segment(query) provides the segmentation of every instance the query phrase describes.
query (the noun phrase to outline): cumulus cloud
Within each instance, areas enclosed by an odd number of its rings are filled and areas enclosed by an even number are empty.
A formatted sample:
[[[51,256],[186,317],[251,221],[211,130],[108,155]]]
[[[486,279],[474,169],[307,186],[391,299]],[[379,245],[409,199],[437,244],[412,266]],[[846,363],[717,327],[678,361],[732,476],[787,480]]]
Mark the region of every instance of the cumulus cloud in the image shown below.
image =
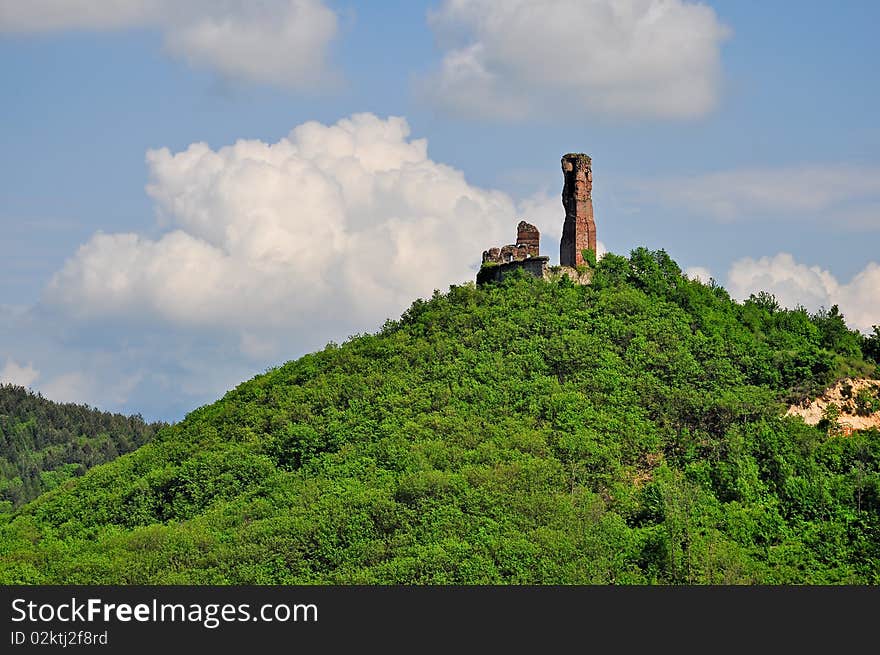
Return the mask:
[[[175,154],[166,149],[148,151],[149,193],[155,201],[166,231],[154,240],[137,234],[96,234],[53,276],[44,295],[47,304],[84,320],[112,318],[206,330],[223,330],[237,334],[242,352],[266,357],[273,343],[325,341],[343,330],[360,331],[377,328],[385,318],[397,316],[413,300],[452,283],[473,279],[481,250],[513,241],[519,216],[556,229],[542,249],[555,257],[563,211],[559,198],[518,206],[507,194],[470,185],[461,171],[429,159],[426,140],[409,138],[409,126],[403,118],[358,114],[328,126],[313,121],[300,125],[275,144],[246,139],[216,150],[198,142]]]
[[[439,68],[420,84],[420,92],[437,105],[458,114],[479,117],[517,119],[550,114],[583,115],[587,114],[674,119],[696,118],[709,112],[717,102],[721,77],[720,47],[729,32],[709,6],[680,0],[445,0],[439,10],[429,13],[429,22],[445,52]]]
[[[864,331],[870,330],[871,326],[880,324],[880,265],[872,261],[848,282],[841,282],[832,273],[817,266],[808,266],[797,262],[791,254],[780,253],[772,257],[746,258],[734,262],[728,274],[728,289],[733,296],[742,299],[763,290],[774,294],[782,306],[793,307],[800,305],[812,311],[837,304],[851,327]]]
[[[39,385],[39,392],[48,399],[58,402],[84,404],[106,407],[119,407],[125,405],[134,389],[145,378],[141,372],[133,374],[119,371],[114,372],[112,384],[105,380],[98,380],[93,369],[84,371],[73,371],[59,374]]]
[[[174,325],[162,325],[142,320],[124,325],[104,319],[82,322],[74,320],[61,309],[38,303],[28,308],[0,306],[0,371],[10,359],[19,369],[33,368],[39,375],[28,385],[51,400],[84,403],[104,409],[129,413],[139,412],[151,419],[177,420],[193,408],[219,397],[233,386],[274,365],[322,345],[323,341],[302,346],[282,333],[281,348],[266,355],[242,352],[239,333],[208,329],[187,330]],[[22,384],[27,381],[16,375],[6,381]]]
[[[72,372],[56,376],[42,385],[40,391],[46,397],[56,402],[87,404],[92,396],[91,392],[95,382],[89,380],[82,372]]]
[[[833,221],[836,225],[859,229],[880,229],[880,167],[841,164],[811,164],[773,168],[759,168],[732,170],[692,176],[667,177],[633,184],[639,196],[669,206],[725,222],[753,220],[771,215],[781,220]]]
[[[186,0],[65,0],[0,0],[0,32],[30,33],[72,29],[105,30],[142,27],[159,29],[164,33],[167,49],[195,66],[212,69],[227,77],[300,88],[324,84],[335,77],[327,67],[327,50],[337,31],[337,15],[320,0],[264,0],[257,2],[242,0]]]
[[[31,362],[24,364],[20,364],[11,359],[7,359],[5,365],[0,371],[0,384],[10,384],[25,387],[29,387],[39,376],[39,371],[35,368]]]

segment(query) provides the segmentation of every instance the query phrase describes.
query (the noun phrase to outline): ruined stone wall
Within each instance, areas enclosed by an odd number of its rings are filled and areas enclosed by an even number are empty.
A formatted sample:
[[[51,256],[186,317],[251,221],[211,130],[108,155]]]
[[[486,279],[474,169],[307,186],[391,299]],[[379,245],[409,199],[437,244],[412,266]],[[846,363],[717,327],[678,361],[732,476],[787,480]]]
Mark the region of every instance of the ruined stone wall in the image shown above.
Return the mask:
[[[482,263],[507,263],[513,261],[520,261],[526,259],[531,256],[529,247],[525,245],[516,245],[510,244],[500,248],[495,247],[483,252]]]
[[[482,263],[494,263],[499,264],[525,260],[531,257],[539,257],[539,247],[540,235],[538,229],[525,221],[518,223],[516,244],[511,244],[500,247],[494,247],[483,252]]]
[[[519,246],[523,245],[527,247],[530,256],[539,256],[540,234],[537,228],[533,225],[521,220],[517,227],[517,238],[516,245]]]
[[[581,251],[589,249],[596,253],[596,232],[591,195],[592,185],[591,158],[584,153],[571,153],[563,156],[561,161],[564,178],[562,201],[565,212],[565,218],[560,246],[560,265],[575,267],[586,264]]]
[[[483,266],[477,274],[477,284],[483,284],[495,282],[500,282],[506,276],[510,274],[514,271],[521,270],[527,274],[543,279],[548,275],[549,263],[549,257],[543,256],[538,256],[518,261],[508,262],[510,263]]]

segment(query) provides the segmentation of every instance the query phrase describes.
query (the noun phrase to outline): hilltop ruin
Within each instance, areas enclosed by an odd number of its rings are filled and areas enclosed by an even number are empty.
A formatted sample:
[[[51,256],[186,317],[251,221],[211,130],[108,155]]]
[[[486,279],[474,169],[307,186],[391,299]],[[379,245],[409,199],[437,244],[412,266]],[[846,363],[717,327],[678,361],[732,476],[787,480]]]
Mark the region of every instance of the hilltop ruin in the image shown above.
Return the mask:
[[[500,264],[523,260],[539,256],[539,247],[540,235],[537,227],[521,220],[517,227],[517,239],[515,244],[510,244],[499,248],[495,246],[482,253],[482,264],[491,263]]]
[[[564,179],[562,200],[565,216],[560,244],[560,266],[550,268],[549,257],[540,255],[540,233],[535,226],[523,220],[518,223],[516,243],[490,248],[482,253],[482,264],[477,276],[477,284],[500,280],[513,270],[522,270],[534,276],[549,279],[555,275],[567,274],[574,282],[587,283],[590,275],[583,269],[591,263],[584,257],[587,250],[596,253],[596,227],[593,213],[591,157],[582,153],[570,153],[563,156],[561,162]]]
[[[564,185],[562,195],[562,202],[566,213],[560,245],[560,265],[576,268],[587,263],[584,258],[583,251],[590,250],[596,254],[596,231],[591,194],[592,184],[591,157],[581,153],[569,153],[562,157],[562,168],[564,176]]]

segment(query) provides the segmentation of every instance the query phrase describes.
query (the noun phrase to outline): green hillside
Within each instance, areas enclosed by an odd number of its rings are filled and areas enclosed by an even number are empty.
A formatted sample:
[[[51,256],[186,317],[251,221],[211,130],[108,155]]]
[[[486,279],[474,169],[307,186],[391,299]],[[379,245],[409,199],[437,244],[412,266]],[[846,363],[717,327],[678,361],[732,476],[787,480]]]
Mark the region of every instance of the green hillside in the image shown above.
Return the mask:
[[[67,480],[80,475],[93,466],[108,462],[147,443],[159,428],[161,424],[146,424],[140,416],[126,416],[100,411],[84,405],[52,402],[19,386],[0,384],[0,511],[17,507],[47,490],[55,488]]]
[[[665,253],[639,249],[629,259],[609,254],[599,262],[590,287],[519,277],[489,287],[459,286],[412,305],[400,320],[262,374],[159,433],[154,441],[49,492],[2,520],[0,527],[0,581],[19,583],[880,583],[880,431],[842,438],[782,415],[787,403],[815,393],[842,376],[876,377],[877,334],[869,340],[848,329],[836,308],[816,314],[780,309],[766,293],[740,305],[721,288],[687,280]]]

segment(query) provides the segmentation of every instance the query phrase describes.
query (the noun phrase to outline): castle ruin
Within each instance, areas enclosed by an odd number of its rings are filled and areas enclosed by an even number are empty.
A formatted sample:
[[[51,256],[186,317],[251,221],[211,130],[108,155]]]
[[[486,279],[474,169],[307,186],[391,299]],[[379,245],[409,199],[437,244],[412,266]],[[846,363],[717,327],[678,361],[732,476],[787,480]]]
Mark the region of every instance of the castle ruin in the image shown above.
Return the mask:
[[[500,248],[494,247],[483,252],[482,259],[483,264],[489,263],[502,264],[539,256],[539,245],[540,235],[537,227],[521,220],[517,227],[517,239],[515,244],[506,245]]]
[[[592,185],[591,158],[584,153],[570,153],[563,156],[561,162],[564,179],[562,200],[565,216],[560,244],[560,263],[559,272],[569,274],[572,279],[581,281],[585,278],[578,269],[588,264],[583,252],[590,250],[596,254],[596,232],[591,195]],[[477,284],[501,280],[506,273],[519,269],[537,277],[549,278],[549,257],[540,255],[540,235],[537,227],[521,220],[517,227],[517,243],[488,249],[482,253],[482,265],[477,277]]]
[[[592,185],[591,158],[584,153],[570,153],[562,156],[562,168],[564,176],[564,184],[562,194],[562,201],[565,212],[565,218],[560,245],[560,266],[581,267],[586,263],[582,252],[589,250],[596,254],[596,232],[591,195]]]

